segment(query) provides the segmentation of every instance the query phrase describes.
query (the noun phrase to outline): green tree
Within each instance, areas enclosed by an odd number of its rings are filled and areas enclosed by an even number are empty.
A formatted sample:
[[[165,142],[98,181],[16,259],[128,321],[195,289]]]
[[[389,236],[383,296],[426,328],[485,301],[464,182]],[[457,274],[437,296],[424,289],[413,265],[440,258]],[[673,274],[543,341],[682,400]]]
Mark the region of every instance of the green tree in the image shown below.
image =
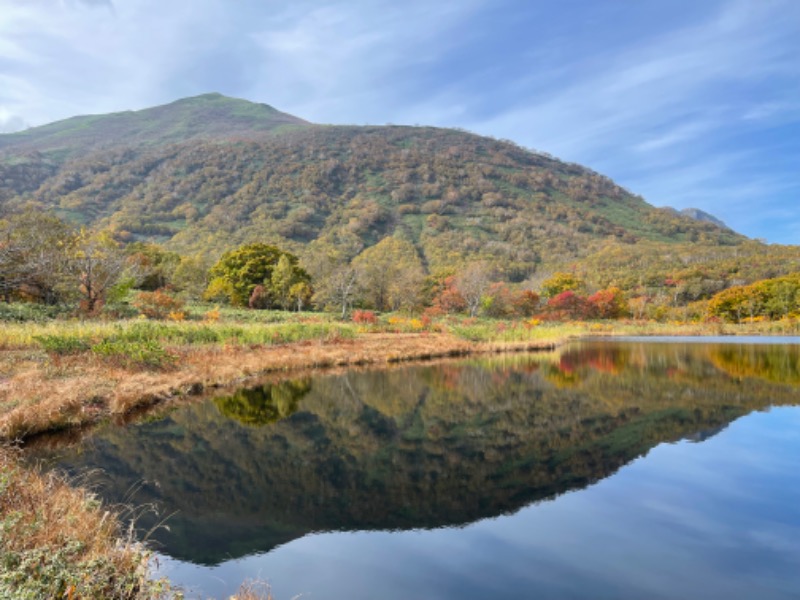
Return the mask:
[[[176,289],[188,296],[196,298],[200,298],[208,286],[209,282],[209,261],[201,255],[198,254],[189,256],[181,256],[179,261],[172,275],[172,282]]]
[[[297,267],[296,260],[292,262],[289,254],[283,254],[279,259],[273,270],[271,277],[271,287],[272,295],[278,305],[287,310],[297,306],[302,307],[308,300],[312,294],[309,283],[310,278],[304,270]]]
[[[303,280],[292,285],[289,291],[289,299],[298,312],[302,311],[304,307],[309,304],[313,295],[313,290],[309,284]]]
[[[288,264],[287,268],[291,273],[292,284],[303,281],[308,282],[311,277],[299,266],[297,257],[274,246],[261,243],[254,243],[226,252],[210,270],[210,281],[205,297],[222,294],[234,305],[246,306],[256,286],[263,286],[271,302],[275,297],[273,286],[273,274],[282,257],[285,257],[284,265]],[[279,276],[282,284],[285,278],[284,274]]]

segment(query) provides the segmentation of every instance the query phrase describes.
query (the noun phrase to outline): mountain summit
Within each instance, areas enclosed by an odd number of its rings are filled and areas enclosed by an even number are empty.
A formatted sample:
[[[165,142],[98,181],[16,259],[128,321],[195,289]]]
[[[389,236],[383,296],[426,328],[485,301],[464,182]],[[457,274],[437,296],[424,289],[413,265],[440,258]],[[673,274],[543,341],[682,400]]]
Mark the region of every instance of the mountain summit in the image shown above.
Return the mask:
[[[175,101],[169,104],[137,111],[128,111],[103,115],[78,116],[46,125],[11,134],[0,135],[0,151],[21,151],[58,152],[69,155],[84,154],[95,150],[139,146],[157,146],[194,140],[245,138],[250,139],[291,128],[308,125],[307,121],[279,111],[268,105],[227,97],[217,93],[210,93]]]

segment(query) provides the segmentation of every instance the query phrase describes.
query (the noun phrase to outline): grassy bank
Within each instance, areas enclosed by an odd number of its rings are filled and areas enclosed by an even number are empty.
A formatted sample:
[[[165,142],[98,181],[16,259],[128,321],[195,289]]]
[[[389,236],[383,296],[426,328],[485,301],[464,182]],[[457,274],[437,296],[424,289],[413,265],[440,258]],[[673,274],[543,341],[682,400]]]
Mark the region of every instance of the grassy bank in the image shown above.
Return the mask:
[[[55,474],[44,474],[20,464],[18,452],[7,447],[0,447],[0,598],[103,598],[142,599],[165,598],[170,592],[166,582],[148,580],[149,554],[144,546],[134,540],[131,532],[123,531],[117,514],[101,505],[91,493],[76,487]]]

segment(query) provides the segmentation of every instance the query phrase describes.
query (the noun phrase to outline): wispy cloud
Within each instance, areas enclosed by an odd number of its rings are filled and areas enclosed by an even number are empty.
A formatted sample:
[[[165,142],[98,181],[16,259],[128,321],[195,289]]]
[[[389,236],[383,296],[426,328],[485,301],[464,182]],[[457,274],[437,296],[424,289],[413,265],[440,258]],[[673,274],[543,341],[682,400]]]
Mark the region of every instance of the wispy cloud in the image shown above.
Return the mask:
[[[786,18],[785,9],[800,17],[800,7],[792,3],[738,3],[727,5],[721,12],[702,24],[687,27],[632,46],[621,44],[596,72],[575,72],[572,85],[551,89],[546,99],[474,124],[476,128],[520,133],[520,124],[524,124],[523,134],[531,144],[574,159],[592,159],[605,154],[612,143],[617,142],[620,152],[652,139],[652,133],[674,126],[684,128],[684,141],[690,141],[706,129],[684,125],[697,118],[726,113],[729,119],[739,111],[750,111],[751,100],[740,99],[741,92],[747,91],[749,82],[780,74],[791,77],[793,86],[800,84],[796,55],[787,52],[787,41],[797,34],[796,20]],[[795,95],[792,89],[767,89],[760,92],[769,98]],[[775,25],[782,19],[788,26]],[[719,126],[724,127],[727,123],[720,119]]]

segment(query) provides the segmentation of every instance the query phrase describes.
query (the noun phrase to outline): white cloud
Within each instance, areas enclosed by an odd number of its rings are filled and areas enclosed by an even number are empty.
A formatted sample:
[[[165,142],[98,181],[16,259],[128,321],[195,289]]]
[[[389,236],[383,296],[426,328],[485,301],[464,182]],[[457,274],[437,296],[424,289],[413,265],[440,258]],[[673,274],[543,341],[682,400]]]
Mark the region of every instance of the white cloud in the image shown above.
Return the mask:
[[[256,96],[309,119],[325,122],[356,123],[395,121],[409,98],[402,93],[402,88],[422,65],[436,61],[457,40],[447,33],[480,6],[480,1],[451,1],[432,3],[416,1],[399,4],[392,2],[342,2],[316,7],[309,3],[300,3],[266,21],[252,36],[262,50],[259,83],[255,88]]]

